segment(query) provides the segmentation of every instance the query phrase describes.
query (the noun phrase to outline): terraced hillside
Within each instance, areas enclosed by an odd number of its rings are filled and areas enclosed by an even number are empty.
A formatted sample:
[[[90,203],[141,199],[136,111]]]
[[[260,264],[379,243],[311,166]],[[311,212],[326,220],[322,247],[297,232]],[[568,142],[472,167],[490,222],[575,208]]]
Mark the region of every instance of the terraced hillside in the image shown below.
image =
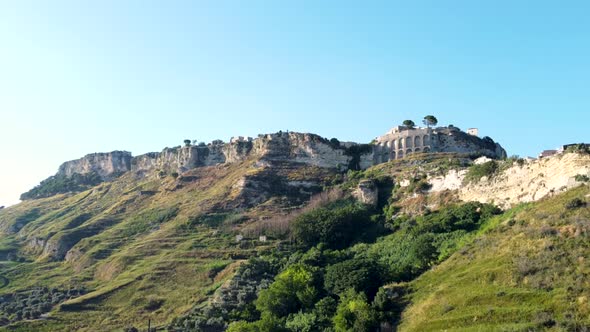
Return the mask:
[[[416,331],[453,329],[484,330],[572,329],[590,326],[586,313],[586,226],[588,216],[588,154],[562,157],[573,165],[543,200],[500,211],[489,195],[473,196],[473,202],[462,201],[462,190],[481,186],[505,188],[510,172],[536,172],[537,168],[517,159],[473,163],[476,156],[437,153],[414,155],[363,170],[347,171],[307,162],[251,155],[239,161],[147,176],[131,171],[85,190],[26,201],[0,211],[0,329],[15,331],[118,331],[147,328],[148,321],[162,331],[370,331],[378,328]]]
[[[235,237],[243,227],[261,219],[283,214],[302,204],[326,185],[342,177],[333,170],[297,163],[276,163],[261,168],[254,159],[235,164],[196,168],[176,178],[169,176],[159,179],[137,178],[131,173],[78,194],[62,194],[47,198],[28,201],[0,211],[0,281],[0,294],[25,293],[23,301],[12,299],[15,307],[4,309],[0,324],[15,322],[25,330],[32,328],[48,330],[109,330],[132,325],[146,325],[148,319],[160,325],[183,313],[193,305],[205,299],[230,276],[241,261],[268,249],[276,242],[271,236],[265,243],[253,236],[237,242]],[[42,318],[51,309],[51,319],[23,322],[23,320]],[[76,290],[74,295],[65,296],[72,288]]]

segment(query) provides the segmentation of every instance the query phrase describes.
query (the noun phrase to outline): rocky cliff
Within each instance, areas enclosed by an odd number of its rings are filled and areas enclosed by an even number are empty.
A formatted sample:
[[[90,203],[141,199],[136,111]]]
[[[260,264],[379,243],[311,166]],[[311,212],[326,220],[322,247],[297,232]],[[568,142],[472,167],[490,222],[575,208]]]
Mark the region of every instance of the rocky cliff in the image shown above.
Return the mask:
[[[108,153],[98,153],[90,154],[80,159],[66,162],[60,166],[58,174],[70,177],[74,174],[83,174],[95,172],[104,179],[108,179],[126,172],[132,171],[145,175],[157,175],[163,172],[167,174],[175,173],[182,173],[194,168],[242,161],[249,157],[254,157],[264,160],[289,161],[327,168],[333,168],[344,170],[350,167],[365,169],[372,165],[372,151],[366,149],[362,151],[355,151],[354,146],[361,146],[355,143],[335,144],[315,134],[288,132],[290,133],[280,133],[261,135],[253,140],[235,140],[230,143],[215,141],[209,144],[193,145],[170,148],[166,148],[160,153],[153,152],[133,157],[130,152],[116,151]]]
[[[129,171],[131,167],[132,156],[130,152],[124,151],[115,151],[107,153],[97,153],[89,154],[79,159],[66,162],[59,166],[58,175],[64,175],[70,177],[74,174],[84,174],[94,172],[101,176],[102,179],[107,179],[117,174],[120,174]]]
[[[501,145],[495,142],[489,137],[480,138],[466,133],[459,130],[445,129],[443,130],[439,130],[434,137],[436,141],[433,151],[456,153],[479,155],[487,156],[491,158],[500,159],[508,157]]]
[[[239,163],[249,158],[270,162],[274,161],[296,163],[341,171],[366,169],[374,165],[392,159],[387,149],[393,149],[397,146],[416,146],[415,150],[410,149],[404,150],[407,154],[423,152],[448,152],[469,155],[482,155],[494,158],[504,158],[506,154],[505,150],[491,139],[486,137],[482,139],[465,133],[454,127],[443,127],[435,129],[425,128],[399,131],[381,138],[396,137],[390,141],[377,141],[376,145],[360,144],[350,142],[342,143],[335,139],[329,140],[315,134],[291,132],[258,135],[257,139],[245,138],[234,138],[228,143],[218,140],[207,144],[189,145],[167,148],[160,152],[153,152],[133,157],[130,152],[122,151],[89,154],[77,160],[69,161],[61,165],[57,174],[34,189],[35,193],[24,193],[23,199],[47,197],[53,194],[80,190],[96,184],[95,177],[100,182],[110,180],[130,171],[141,177],[160,177],[168,175],[180,175],[190,170],[200,167]],[[73,175],[91,175],[93,179],[77,178]]]
[[[491,202],[503,208],[508,208],[519,203],[535,201],[548,196],[556,194],[581,184],[585,176],[590,176],[590,155],[585,154],[567,153],[547,158],[513,163],[512,166],[499,171],[499,173],[489,177],[485,176],[473,182],[468,183],[465,178],[469,170],[453,170],[443,176],[432,177],[428,181],[432,185],[431,192],[438,192],[446,190],[457,190],[460,200],[468,201]]]

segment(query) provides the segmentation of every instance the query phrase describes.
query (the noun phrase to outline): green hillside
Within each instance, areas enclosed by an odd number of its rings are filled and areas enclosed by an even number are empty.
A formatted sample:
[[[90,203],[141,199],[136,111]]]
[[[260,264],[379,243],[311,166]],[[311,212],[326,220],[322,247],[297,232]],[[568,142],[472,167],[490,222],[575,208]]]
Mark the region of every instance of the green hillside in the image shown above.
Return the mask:
[[[468,330],[582,330],[588,326],[587,237],[589,231],[588,184],[543,200],[502,211],[492,204],[461,202],[452,190],[431,192],[427,179],[454,170],[469,169],[467,175],[479,170],[467,156],[440,154],[416,154],[361,171],[342,172],[283,160],[263,164],[254,158],[238,163],[196,168],[182,174],[140,177],[131,172],[78,193],[65,193],[24,202],[0,211],[0,328],[9,331],[133,331],[147,328],[148,321],[160,331],[362,331],[387,330],[411,331]],[[375,190],[376,200],[367,204],[358,198],[358,189],[364,186]],[[515,160],[497,161],[497,170],[507,169]]]
[[[261,242],[253,236],[236,243],[235,235],[242,233],[241,229],[260,219],[287,213],[339,176],[333,171],[300,164],[278,164],[266,169],[256,168],[252,159],[239,164],[194,169],[177,178],[138,179],[129,173],[112,182],[105,182],[87,191],[28,201],[0,211],[0,297],[0,323],[17,322],[8,329],[29,330],[115,330],[134,325],[146,326],[149,318],[156,325],[165,325],[174,317],[182,315],[196,303],[204,301],[231,275],[240,262],[273,246],[277,239],[269,237],[267,242]],[[314,183],[306,192],[284,190],[286,180],[303,178]],[[241,181],[268,184],[254,193],[248,193],[236,186]],[[28,321],[50,311],[49,319]]]
[[[590,191],[587,185],[561,195],[517,207],[494,219],[492,223],[473,240],[446,261],[424,274],[410,285],[414,292],[409,297],[410,304],[403,313],[400,331],[529,331],[533,330],[580,331],[588,329],[590,322],[588,297],[590,293],[590,263],[588,259],[590,252],[590,210],[586,205]]]

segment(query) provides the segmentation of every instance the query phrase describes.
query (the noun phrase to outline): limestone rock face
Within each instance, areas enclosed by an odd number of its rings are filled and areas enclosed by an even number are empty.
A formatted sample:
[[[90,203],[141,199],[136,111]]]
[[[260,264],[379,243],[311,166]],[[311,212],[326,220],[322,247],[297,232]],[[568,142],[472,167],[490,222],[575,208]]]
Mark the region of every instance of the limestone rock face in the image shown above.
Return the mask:
[[[432,151],[449,152],[468,154],[476,154],[486,156],[492,158],[501,159],[506,157],[506,152],[500,145],[489,138],[480,138],[458,130],[444,130],[439,132],[434,136],[436,141],[435,147]]]
[[[362,145],[350,142],[332,142],[315,134],[290,132],[259,135],[256,139],[239,137],[232,139],[229,144],[218,140],[206,145],[202,144],[166,148],[159,153],[153,152],[134,157],[129,152],[121,151],[90,154],[80,159],[64,163],[60,168],[58,173],[69,177],[76,173],[83,174],[96,171],[105,181],[130,170],[141,176],[158,176],[162,171],[166,174],[177,173],[181,174],[193,168],[240,162],[250,157],[258,158],[262,161],[287,161],[306,164],[324,168],[332,168],[344,171],[348,169],[365,169],[382,162],[403,157],[402,153],[397,154],[389,149],[406,149],[406,145],[415,147],[405,152],[452,152],[470,154],[479,154],[493,158],[502,158],[507,155],[502,147],[488,138],[481,139],[454,128],[443,127],[434,129],[426,128],[396,131],[381,137],[375,145]]]
[[[160,152],[153,152],[133,157],[130,152],[122,151],[90,154],[80,159],[67,162],[60,166],[58,175],[71,176],[76,173],[81,174],[95,172],[105,181],[132,170],[139,176],[159,176],[163,174],[183,173],[194,168],[241,162],[252,157],[262,162],[285,161],[344,171],[351,169],[365,169],[382,162],[402,158],[409,153],[430,152],[451,152],[469,154],[478,154],[494,158],[506,157],[506,153],[502,147],[489,138],[480,138],[466,133],[454,127],[441,127],[394,130],[378,139],[375,145],[365,145],[349,142],[331,141],[314,134],[290,132],[259,135],[256,139],[240,137],[234,138],[228,143],[217,140],[209,144],[190,145],[164,149]]]
[[[149,153],[133,158],[131,170],[139,173],[143,172],[158,171],[163,171],[168,173],[175,172],[181,173],[197,167],[208,166],[224,163],[226,159],[223,153],[223,144],[210,144],[201,146],[188,146],[172,148],[167,148],[159,153]]]
[[[431,192],[436,192],[446,190],[457,190],[460,199],[464,201],[477,201],[485,203],[493,203],[503,208],[508,208],[519,203],[535,201],[547,196],[572,188],[581,184],[575,180],[577,174],[590,176],[590,155],[568,153],[547,158],[526,162],[521,165],[515,164],[501,173],[490,178],[484,177],[476,183],[462,184],[467,171],[451,171],[445,175],[429,179],[429,183],[432,185]]]
[[[357,189],[353,193],[356,198],[361,202],[368,205],[376,206],[378,202],[378,189],[375,183],[371,180],[364,180],[359,183]]]
[[[72,176],[74,173],[83,174],[95,172],[104,179],[108,179],[117,174],[121,174],[130,170],[132,157],[131,153],[126,151],[112,151],[114,152],[102,153],[97,153],[89,154],[82,158],[63,163],[59,168],[58,175]]]
[[[340,148],[331,146],[328,141],[317,135],[304,133],[290,133],[267,134],[253,141],[253,154],[268,160],[289,160],[296,162],[327,168],[333,168],[346,169],[352,157],[345,154],[345,148]]]

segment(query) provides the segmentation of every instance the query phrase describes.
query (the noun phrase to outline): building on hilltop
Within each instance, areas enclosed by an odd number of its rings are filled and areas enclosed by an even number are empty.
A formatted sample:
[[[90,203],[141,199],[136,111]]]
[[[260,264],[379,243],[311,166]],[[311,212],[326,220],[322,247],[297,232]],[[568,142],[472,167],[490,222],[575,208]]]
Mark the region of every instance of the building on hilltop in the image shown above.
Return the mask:
[[[413,153],[448,152],[477,155],[484,155],[493,158],[506,158],[506,153],[503,148],[489,137],[479,138],[477,128],[470,128],[468,133],[462,131],[458,128],[453,126],[432,128],[430,127],[421,127],[411,128],[404,126],[396,126],[385,134],[375,139],[374,154],[374,165],[392,160],[401,159]]]

